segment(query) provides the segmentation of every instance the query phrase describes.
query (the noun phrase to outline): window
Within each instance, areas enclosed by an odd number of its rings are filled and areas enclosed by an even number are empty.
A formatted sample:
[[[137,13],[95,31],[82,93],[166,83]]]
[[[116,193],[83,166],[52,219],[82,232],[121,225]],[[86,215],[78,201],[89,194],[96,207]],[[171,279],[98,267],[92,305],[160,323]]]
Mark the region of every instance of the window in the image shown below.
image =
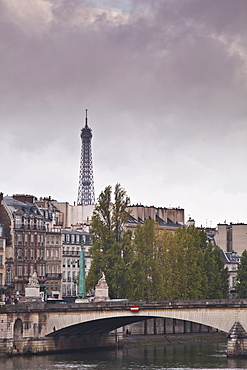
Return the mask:
[[[64,283],[62,286],[62,295],[65,296],[66,294],[66,286]]]
[[[21,248],[17,248],[17,259],[22,259],[22,249]]]
[[[40,246],[40,234],[38,234],[37,237],[37,245]]]
[[[65,234],[62,234],[62,241],[64,244],[65,240]]]
[[[70,296],[71,294],[71,288],[69,284],[67,287],[67,295]]]
[[[59,239],[57,235],[56,238],[56,244],[59,244]]]
[[[3,285],[3,275],[4,274],[0,273],[0,286]]]
[[[70,267],[70,259],[68,259],[67,262],[67,267]]]
[[[4,256],[0,255],[0,266],[2,269],[3,265],[3,257]],[[2,285],[1,283],[0,285]]]
[[[46,244],[50,244],[50,239],[48,235],[46,238]]]
[[[75,235],[72,234],[71,237],[71,243],[74,243],[75,241]]]
[[[70,235],[68,234],[66,234],[66,242],[69,243],[70,239]]]
[[[65,267],[66,261],[67,260],[63,259],[63,267]]]
[[[24,276],[27,276],[28,274],[27,265],[24,265]]]
[[[79,243],[80,243],[80,235],[77,235],[76,238],[76,242]]]
[[[30,250],[30,259],[34,259],[34,251],[32,247]]]
[[[22,238],[21,234],[18,234],[17,237],[17,245],[22,245]]]
[[[24,228],[27,229],[28,227],[28,219],[26,218],[24,218]]]
[[[28,244],[28,234],[25,234],[24,237],[24,245],[27,246]]]
[[[51,244],[54,244],[54,236],[51,236]]]
[[[21,216],[17,215],[16,214],[15,221],[15,228],[21,228]]]
[[[30,239],[30,245],[33,246],[34,244],[34,234],[31,234]]]
[[[30,229],[34,229],[34,220],[32,219],[30,219]]]
[[[7,284],[10,284],[11,282],[11,270],[9,266],[7,269],[7,277],[6,278]]]
[[[48,259],[50,255],[49,250],[48,248],[46,251],[46,256]]]
[[[17,274],[18,276],[22,276],[22,265],[18,265],[17,268]]]
[[[2,250],[3,246],[3,240],[0,239],[0,247]]]
[[[33,275],[34,269],[32,264],[30,267],[30,275]]]
[[[44,243],[44,239],[43,234],[41,234],[40,239],[40,240],[42,247]]]

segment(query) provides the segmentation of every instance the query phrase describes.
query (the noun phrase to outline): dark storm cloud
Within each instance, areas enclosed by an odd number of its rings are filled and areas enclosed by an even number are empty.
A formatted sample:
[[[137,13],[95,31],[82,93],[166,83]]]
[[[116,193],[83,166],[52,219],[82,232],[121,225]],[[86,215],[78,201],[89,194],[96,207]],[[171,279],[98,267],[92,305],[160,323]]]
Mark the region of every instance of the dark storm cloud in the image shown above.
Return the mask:
[[[58,1],[40,0],[31,1],[1,0],[0,5],[0,46],[1,58],[0,81],[0,110],[2,135],[5,139],[3,152],[12,164],[18,157],[24,167],[28,157],[33,173],[47,173],[48,177],[54,176],[55,167],[60,172],[61,161],[72,177],[70,183],[65,180],[63,193],[58,195],[71,200],[69,192],[76,192],[79,155],[79,133],[83,120],[83,108],[89,108],[89,119],[93,126],[96,185],[99,191],[109,183],[121,181],[136,201],[166,206],[176,198],[180,205],[202,214],[192,202],[187,202],[187,194],[198,194],[198,202],[200,189],[209,197],[216,195],[221,201],[230,193],[241,193],[246,202],[246,171],[244,165],[246,159],[246,122],[247,64],[246,46],[247,4],[245,0],[182,0],[120,2],[104,1],[101,9],[97,9],[96,2],[69,0]],[[148,184],[140,196],[138,187],[144,183]],[[228,163],[233,160],[234,164],[229,171]],[[34,185],[40,189],[38,182]]]

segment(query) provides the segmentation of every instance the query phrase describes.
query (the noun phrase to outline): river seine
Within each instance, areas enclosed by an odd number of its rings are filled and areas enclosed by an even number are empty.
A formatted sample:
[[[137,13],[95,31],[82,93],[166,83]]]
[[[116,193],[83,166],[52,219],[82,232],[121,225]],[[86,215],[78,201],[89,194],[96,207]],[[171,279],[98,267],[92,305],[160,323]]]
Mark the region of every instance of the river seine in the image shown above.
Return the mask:
[[[148,370],[152,369],[159,370],[170,369],[174,370],[211,369],[247,369],[247,359],[232,359],[226,357],[226,344],[222,342],[216,343],[206,343],[196,343],[182,344],[138,346],[115,350],[100,351],[41,356],[5,358],[0,358],[0,369],[3,370],[65,370],[95,370],[139,370],[137,369]]]

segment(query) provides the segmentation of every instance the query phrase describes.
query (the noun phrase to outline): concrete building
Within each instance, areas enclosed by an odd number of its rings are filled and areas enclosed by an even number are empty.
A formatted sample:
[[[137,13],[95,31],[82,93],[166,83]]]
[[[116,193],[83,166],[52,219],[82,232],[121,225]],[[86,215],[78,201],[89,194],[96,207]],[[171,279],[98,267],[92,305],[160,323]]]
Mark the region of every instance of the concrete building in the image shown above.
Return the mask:
[[[61,217],[62,223],[61,227],[66,228],[70,228],[72,224],[73,225],[79,225],[77,224],[85,225],[89,225],[92,217],[95,205],[71,205],[67,202],[60,202],[54,201],[53,204],[60,212],[63,216]]]
[[[229,224],[218,224],[217,227],[215,238],[217,245],[222,249],[227,252],[231,252],[233,251],[237,253],[238,254],[242,254],[242,253],[246,248],[247,250],[247,224],[241,223],[239,223],[235,224],[231,223]]]

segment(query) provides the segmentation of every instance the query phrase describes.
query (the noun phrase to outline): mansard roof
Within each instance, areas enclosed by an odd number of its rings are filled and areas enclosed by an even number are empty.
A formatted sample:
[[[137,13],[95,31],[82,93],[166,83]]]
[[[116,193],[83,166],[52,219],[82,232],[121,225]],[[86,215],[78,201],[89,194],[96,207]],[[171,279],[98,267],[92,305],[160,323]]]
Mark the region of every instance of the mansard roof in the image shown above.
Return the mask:
[[[183,226],[183,225],[177,222],[175,223],[171,220],[168,217],[167,222],[165,221],[157,215],[156,216],[155,222],[157,222],[160,227],[178,228],[179,227]],[[139,216],[138,219],[135,218],[131,215],[129,215],[129,218],[126,224],[131,225],[135,225],[139,224],[143,225],[146,219],[142,220]]]
[[[32,216],[42,216],[42,214],[36,204],[32,203],[26,202],[25,203],[12,198],[13,197],[8,196],[4,196],[3,200],[10,213],[12,217],[13,218],[14,218],[14,214],[18,211],[20,211],[23,215]]]

